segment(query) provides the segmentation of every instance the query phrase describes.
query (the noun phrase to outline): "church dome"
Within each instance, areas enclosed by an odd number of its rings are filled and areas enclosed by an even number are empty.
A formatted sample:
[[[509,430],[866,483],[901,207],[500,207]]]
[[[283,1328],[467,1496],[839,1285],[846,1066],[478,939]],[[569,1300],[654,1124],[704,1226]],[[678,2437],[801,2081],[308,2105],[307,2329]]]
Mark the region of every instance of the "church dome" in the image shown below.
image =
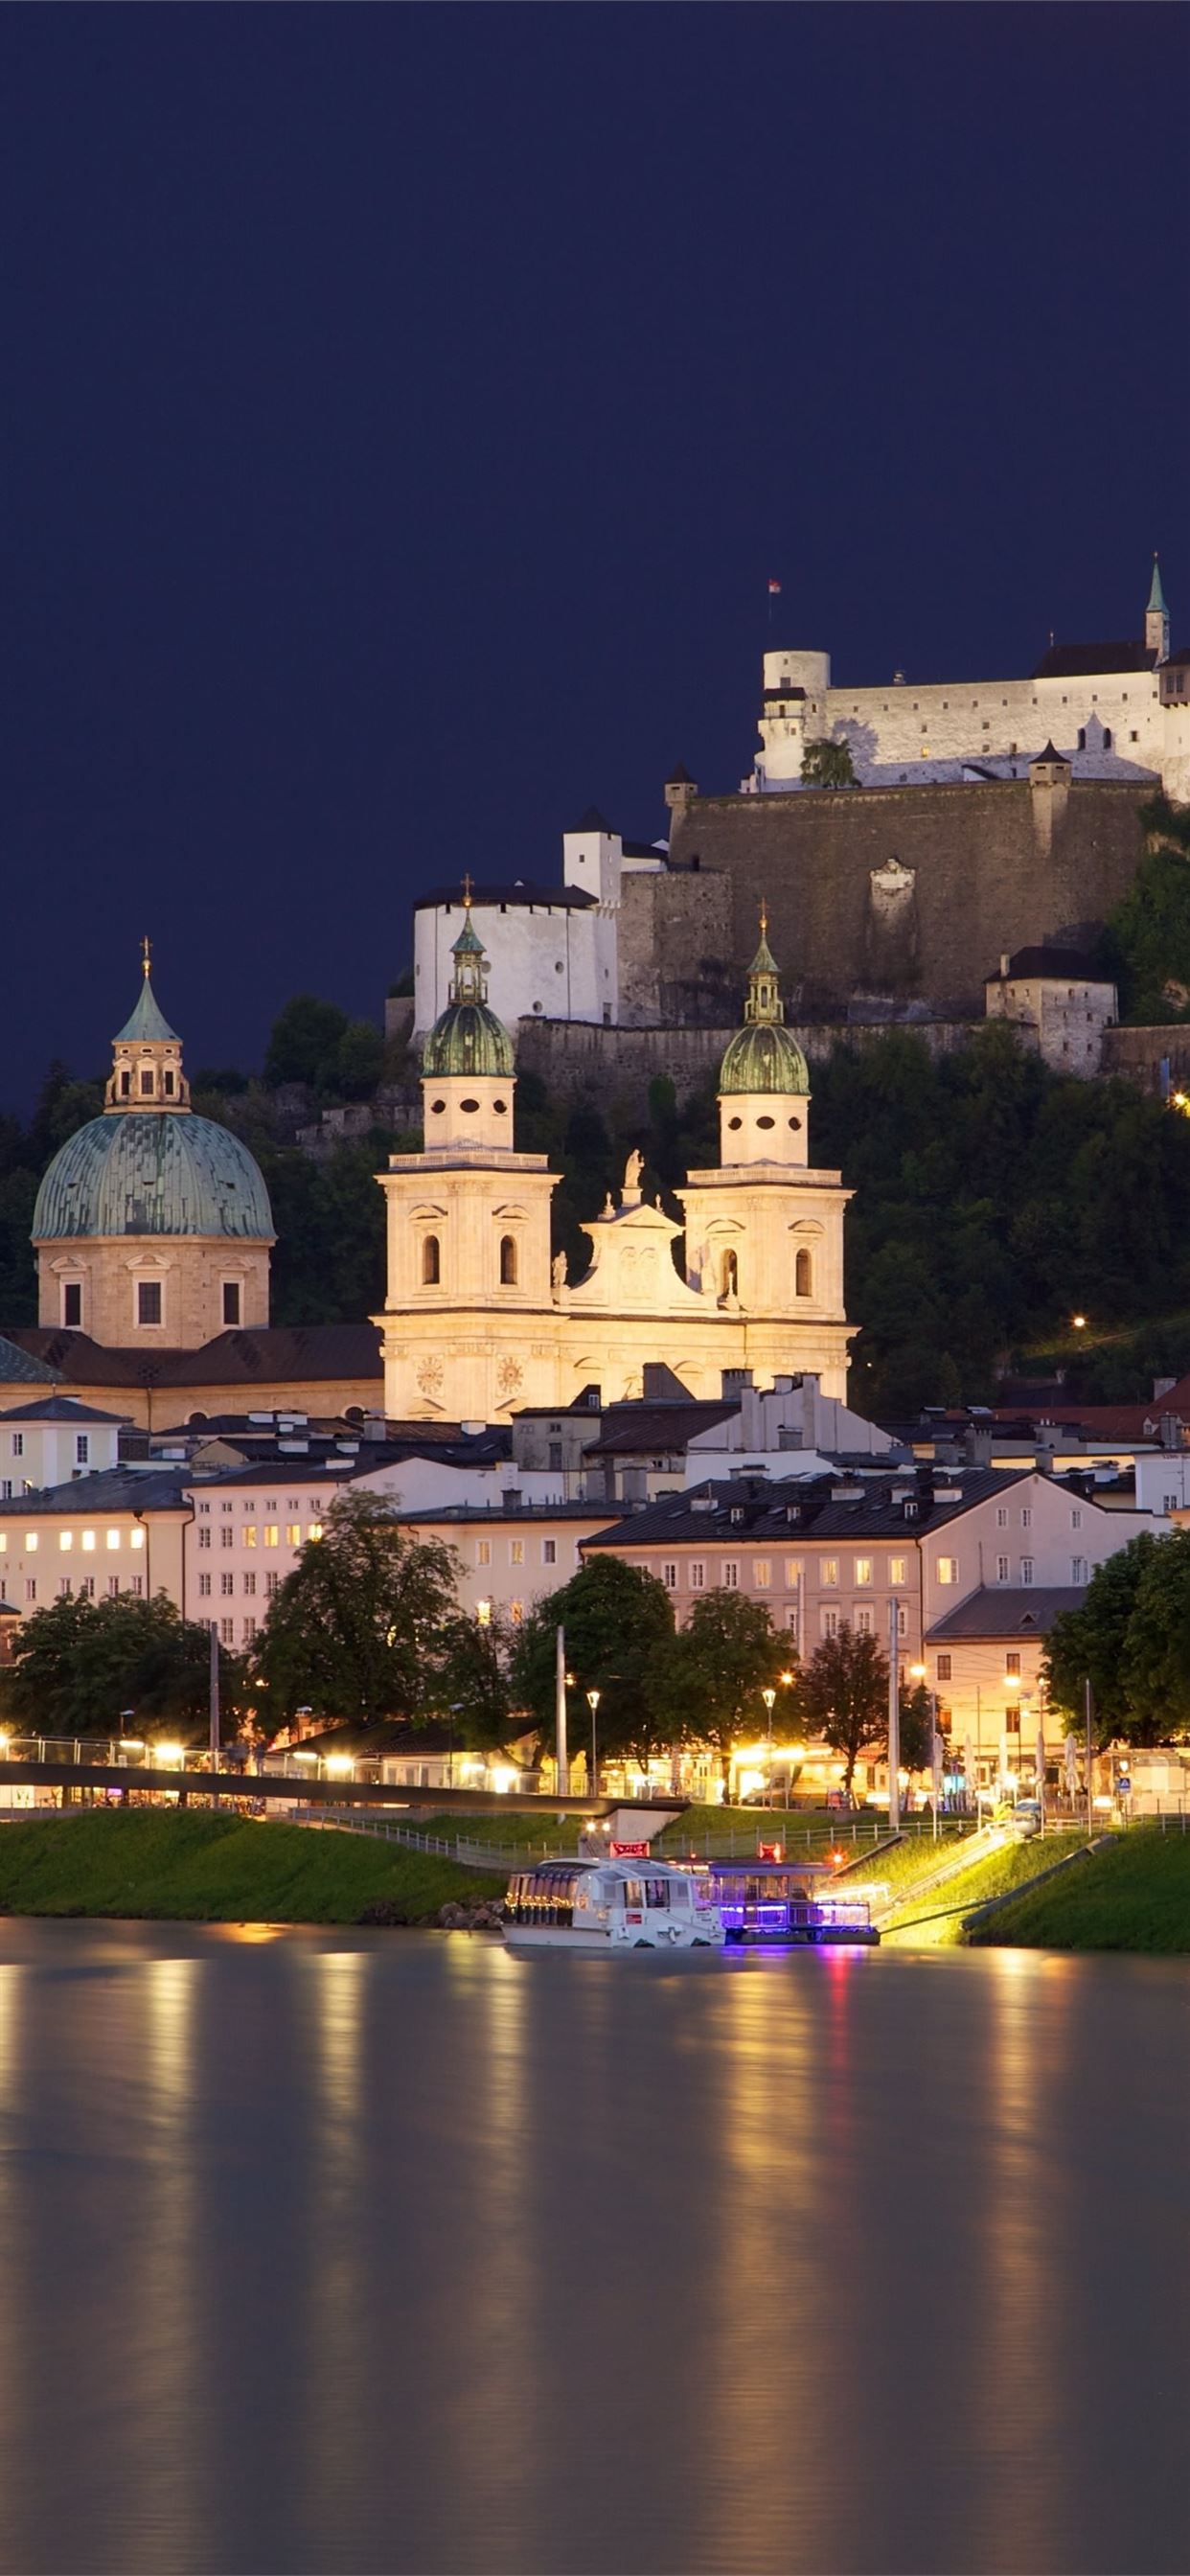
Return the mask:
[[[451,1003],[432,1027],[424,1045],[422,1070],[424,1077],[467,1076],[490,1076],[510,1079],[514,1071],[513,1045],[508,1030],[485,1003]]]
[[[237,1136],[214,1122],[186,1111],[108,1112],[79,1129],[53,1157],[38,1191],[32,1228],[34,1241],[122,1236],[221,1237],[233,1240],[273,1239],[274,1229],[267,1189],[255,1160]]]
[[[807,1063],[800,1046],[784,1026],[778,967],[767,944],[767,916],[762,908],[760,943],[749,971],[744,1025],[732,1038],[722,1060],[718,1086],[720,1095],[770,1094],[809,1095],[810,1083]]]
[[[720,1094],[753,1094],[770,1093],[808,1095],[810,1090],[809,1071],[803,1051],[781,1023],[758,1023],[746,1026],[733,1037],[722,1060],[718,1087]]]
[[[457,1076],[511,1079],[514,1074],[514,1051],[510,1033],[487,1004],[486,954],[471,922],[470,878],[465,881],[463,929],[451,950],[456,963],[449,1002],[426,1038],[422,1062],[423,1079]]]

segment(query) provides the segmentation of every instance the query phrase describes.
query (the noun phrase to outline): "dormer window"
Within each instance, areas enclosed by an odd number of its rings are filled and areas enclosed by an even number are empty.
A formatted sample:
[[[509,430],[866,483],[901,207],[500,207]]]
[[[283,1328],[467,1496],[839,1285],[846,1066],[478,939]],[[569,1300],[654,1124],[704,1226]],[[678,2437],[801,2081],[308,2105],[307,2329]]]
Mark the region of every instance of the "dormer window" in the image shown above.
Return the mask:
[[[154,1078],[152,1068],[142,1068],[140,1074],[140,1093],[142,1097],[152,1097],[154,1088]]]
[[[172,1069],[166,1068],[163,1077],[163,1092],[168,1097],[173,1097],[175,1090],[175,1077]]]
[[[129,1069],[123,1069],[120,1075],[120,1096],[125,1099],[129,1098],[131,1094],[131,1075]]]

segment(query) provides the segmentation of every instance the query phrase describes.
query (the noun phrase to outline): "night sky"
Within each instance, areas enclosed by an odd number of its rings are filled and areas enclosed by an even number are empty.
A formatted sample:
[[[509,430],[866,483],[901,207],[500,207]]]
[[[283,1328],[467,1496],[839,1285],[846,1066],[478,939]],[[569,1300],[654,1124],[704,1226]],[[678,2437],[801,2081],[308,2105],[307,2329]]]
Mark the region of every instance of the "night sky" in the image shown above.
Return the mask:
[[[681,758],[705,787],[735,785],[751,763],[770,574],[784,583],[771,641],[829,648],[839,681],[1016,675],[1048,642],[1140,633],[1152,548],[1160,546],[1177,643],[1190,637],[1185,130],[1190,14],[1171,7],[200,7],[9,8],[0,24],[4,400],[4,956],[0,1106],[25,1106],[52,1053],[93,1071],[136,994],[139,935],[153,932],[158,996],[187,1039],[189,1064],[258,1063],[275,1009],[303,986],[374,1016],[411,954],[410,898],[458,873],[556,875],[561,831],[594,799],[631,835],[663,830],[662,779]]]

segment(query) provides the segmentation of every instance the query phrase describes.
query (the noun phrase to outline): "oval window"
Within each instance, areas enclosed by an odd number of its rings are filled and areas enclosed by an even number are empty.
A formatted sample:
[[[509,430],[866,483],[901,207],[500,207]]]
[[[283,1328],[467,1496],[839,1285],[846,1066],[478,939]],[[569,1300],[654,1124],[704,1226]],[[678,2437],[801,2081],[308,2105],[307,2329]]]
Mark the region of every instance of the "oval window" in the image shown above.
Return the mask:
[[[728,1121],[729,1129],[733,1131],[739,1130],[742,1124],[741,1118],[738,1115],[733,1117]]]
[[[802,1122],[797,1116],[790,1116],[788,1123],[790,1129],[795,1131],[800,1130]]]
[[[434,1101],[431,1105],[431,1114],[438,1115],[444,1113],[446,1104],[442,1099]]]
[[[503,1100],[496,1100],[492,1105],[496,1114],[507,1114],[508,1104]]]
[[[464,1114],[477,1114],[481,1104],[474,1098],[463,1099],[459,1106]]]
[[[759,1129],[770,1130],[775,1126],[775,1119],[768,1114],[759,1116],[756,1123]]]

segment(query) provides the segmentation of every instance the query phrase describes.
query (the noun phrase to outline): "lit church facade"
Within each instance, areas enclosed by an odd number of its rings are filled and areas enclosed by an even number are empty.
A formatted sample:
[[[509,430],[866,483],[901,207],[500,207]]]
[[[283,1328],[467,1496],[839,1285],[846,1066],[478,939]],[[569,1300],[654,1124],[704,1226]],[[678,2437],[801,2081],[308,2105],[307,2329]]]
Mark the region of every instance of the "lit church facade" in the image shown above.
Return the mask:
[[[719,1086],[721,1151],[718,1169],[690,1172],[681,1199],[684,1229],[642,1195],[640,1155],[630,1155],[621,1192],[588,1227],[592,1256],[582,1277],[568,1284],[564,1256],[551,1259],[550,1208],[557,1179],[545,1157],[518,1152],[513,1135],[515,1072],[512,1038],[487,1003],[486,959],[468,908],[455,946],[451,999],[428,1035],[423,1056],[424,1149],[394,1156],[379,1180],[387,1198],[387,1303],[380,1317],[388,1417],[495,1422],[527,1406],[567,1405],[590,1382],[609,1400],[640,1395],[645,1361],[664,1359],[699,1398],[720,1394],[724,1369],[748,1369],[760,1387],[790,1372],[813,1372],[826,1395],[845,1398],[849,1332],[844,1311],[843,1220],[848,1196],[838,1173],[811,1168],[808,1147],[809,1078],[804,1056],[784,1024],[777,969],[764,935],[750,971],[744,1024],[723,1055]],[[673,1248],[684,1231],[684,1267],[677,1268]]]

